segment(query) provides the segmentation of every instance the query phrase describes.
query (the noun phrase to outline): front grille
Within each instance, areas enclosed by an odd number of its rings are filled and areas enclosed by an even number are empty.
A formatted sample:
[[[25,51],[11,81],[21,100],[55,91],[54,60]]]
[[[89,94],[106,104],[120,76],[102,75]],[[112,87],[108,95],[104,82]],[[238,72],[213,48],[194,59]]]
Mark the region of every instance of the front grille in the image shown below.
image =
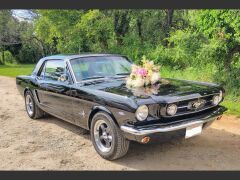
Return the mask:
[[[204,111],[213,107],[215,106],[212,103],[213,96],[217,94],[213,94],[205,96],[198,98],[191,99],[180,101],[173,104],[176,104],[178,108],[176,113],[174,116],[170,116],[166,114],[167,103],[165,106],[161,106],[157,104],[151,105],[149,107],[150,115],[154,117],[158,117],[158,118],[162,116],[163,117],[169,118],[186,115],[195,113],[199,112]],[[194,102],[200,101],[198,100],[204,101],[204,103],[201,107],[201,105],[197,108],[196,109],[194,105],[193,107]]]
[[[185,120],[191,118],[189,119],[193,118],[197,118],[196,119],[201,117],[204,116],[205,116],[212,113],[213,112],[217,109],[217,105],[216,107],[211,106],[213,107],[209,108],[196,112],[193,114],[185,114],[180,116],[166,117],[160,119],[160,120],[162,123],[173,122],[178,122],[183,120],[183,119]]]
[[[214,95],[208,95],[210,96],[206,96],[199,98],[189,100],[181,101],[177,103],[178,108],[177,112],[175,116],[177,116],[187,114],[193,113],[201,111],[208,109],[212,107],[214,107],[214,105],[212,103],[212,99]],[[198,100],[204,101],[204,102],[203,106],[198,107],[200,108],[195,108],[191,106],[195,102],[200,101]]]
[[[149,110],[149,114],[154,117],[157,118],[161,116],[161,106],[158,104],[153,104],[148,106]]]

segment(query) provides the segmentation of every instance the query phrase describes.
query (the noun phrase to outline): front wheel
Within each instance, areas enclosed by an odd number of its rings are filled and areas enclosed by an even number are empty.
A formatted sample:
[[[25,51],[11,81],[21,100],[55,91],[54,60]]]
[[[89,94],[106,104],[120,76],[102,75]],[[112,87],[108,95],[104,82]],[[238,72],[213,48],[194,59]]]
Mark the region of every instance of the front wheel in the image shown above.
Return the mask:
[[[129,140],[126,139],[123,135],[119,128],[108,114],[101,112],[99,112],[93,117],[91,125],[91,139],[93,143],[95,150],[97,151],[99,155],[106,159],[111,160],[117,159],[125,155],[127,152],[129,148]]]

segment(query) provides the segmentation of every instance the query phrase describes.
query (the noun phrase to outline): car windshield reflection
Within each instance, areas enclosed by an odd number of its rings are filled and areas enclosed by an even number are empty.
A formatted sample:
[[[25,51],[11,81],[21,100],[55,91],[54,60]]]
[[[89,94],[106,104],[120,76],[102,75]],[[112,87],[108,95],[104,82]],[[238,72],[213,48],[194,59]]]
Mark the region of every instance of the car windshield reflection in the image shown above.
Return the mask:
[[[75,59],[70,60],[70,63],[72,67],[73,72],[77,82],[79,82],[85,80],[91,80],[105,78],[116,78],[129,75],[130,74],[131,66],[131,62],[124,57],[118,56],[100,56],[98,57],[83,57]]]

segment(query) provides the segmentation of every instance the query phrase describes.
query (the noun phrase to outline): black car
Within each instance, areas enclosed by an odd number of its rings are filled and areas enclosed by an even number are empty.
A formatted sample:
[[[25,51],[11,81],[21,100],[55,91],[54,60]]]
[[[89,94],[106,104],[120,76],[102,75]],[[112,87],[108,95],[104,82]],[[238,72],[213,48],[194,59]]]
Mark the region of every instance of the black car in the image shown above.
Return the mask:
[[[126,86],[126,77],[130,74],[132,62],[125,56],[109,54],[85,54],[83,55],[57,55],[43,58],[37,64],[31,75],[27,76],[17,76],[16,81],[18,89],[25,99],[26,110],[30,118],[34,119],[41,118],[47,113],[81,127],[90,131],[91,139],[96,150],[102,157],[109,160],[113,160],[122,157],[127,153],[130,141],[137,141],[143,143],[147,143],[153,141],[154,137],[161,138],[161,135],[169,133],[181,132],[187,138],[200,134],[204,128],[211,124],[215,120],[221,117],[226,108],[218,104],[223,100],[224,89],[216,84],[166,78],[162,78],[158,84],[152,88],[144,87],[137,89],[131,89]]]

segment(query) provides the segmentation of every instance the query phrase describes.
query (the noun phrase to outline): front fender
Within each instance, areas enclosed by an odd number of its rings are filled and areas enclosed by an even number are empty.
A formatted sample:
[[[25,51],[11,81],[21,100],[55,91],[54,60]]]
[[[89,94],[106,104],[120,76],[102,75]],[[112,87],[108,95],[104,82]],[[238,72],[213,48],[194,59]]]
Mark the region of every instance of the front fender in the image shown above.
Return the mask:
[[[97,113],[101,111],[102,112],[104,112],[111,116],[111,117],[118,127],[119,127],[119,125],[115,118],[113,113],[107,108],[103,106],[99,105],[95,106],[94,105],[89,115],[88,120],[88,127],[90,130],[91,124],[91,123],[93,116]]]

